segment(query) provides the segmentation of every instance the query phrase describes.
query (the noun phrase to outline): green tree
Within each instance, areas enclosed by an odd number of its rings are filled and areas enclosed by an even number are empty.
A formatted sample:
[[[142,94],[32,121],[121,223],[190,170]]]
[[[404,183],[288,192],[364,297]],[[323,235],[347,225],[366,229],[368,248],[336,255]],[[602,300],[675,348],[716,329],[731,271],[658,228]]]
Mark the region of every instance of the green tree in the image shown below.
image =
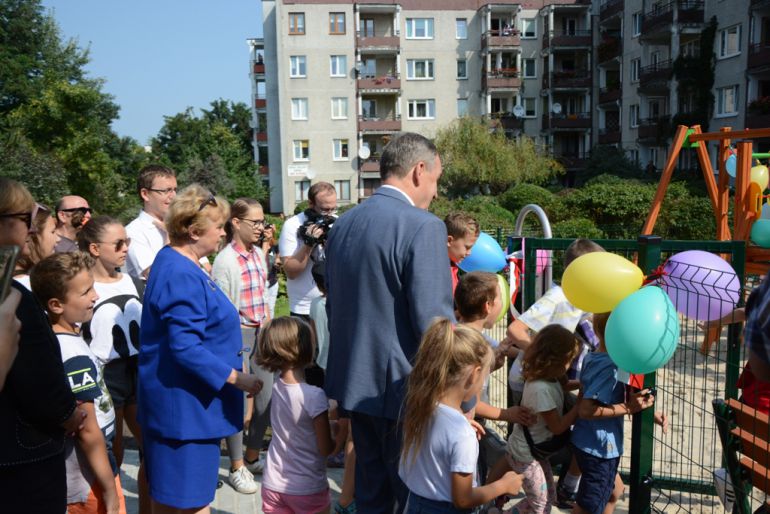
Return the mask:
[[[487,125],[468,117],[463,117],[438,132],[435,142],[441,155],[444,171],[443,186],[450,196],[466,195],[479,193],[497,195],[514,185],[525,182],[543,184],[555,175],[563,172],[563,167],[554,159],[545,155],[537,149],[531,139],[523,137],[513,141],[500,132],[491,133]]]

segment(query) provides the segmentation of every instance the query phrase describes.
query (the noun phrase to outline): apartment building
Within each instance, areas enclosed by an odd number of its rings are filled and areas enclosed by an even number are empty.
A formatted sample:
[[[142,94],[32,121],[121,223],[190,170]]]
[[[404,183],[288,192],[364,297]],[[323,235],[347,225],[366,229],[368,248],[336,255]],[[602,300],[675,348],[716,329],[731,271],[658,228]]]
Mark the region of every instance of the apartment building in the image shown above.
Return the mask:
[[[581,168],[594,145],[616,145],[644,166],[662,168],[673,121],[686,120],[696,101],[691,91],[681,87],[672,74],[677,59],[699,56],[701,36],[712,16],[716,16],[714,104],[710,127],[770,126],[770,103],[754,102],[770,93],[770,0],[532,0],[525,1],[442,0],[263,0],[263,38],[250,40],[255,157],[271,188],[270,211],[290,213],[306,196],[311,183],[322,179],[336,185],[339,204],[356,203],[370,195],[379,185],[379,155],[392,136],[401,131],[415,131],[430,137],[461,115],[478,118],[513,138],[525,133],[562,161],[568,170],[567,181]],[[682,166],[692,166],[693,156],[685,151]]]

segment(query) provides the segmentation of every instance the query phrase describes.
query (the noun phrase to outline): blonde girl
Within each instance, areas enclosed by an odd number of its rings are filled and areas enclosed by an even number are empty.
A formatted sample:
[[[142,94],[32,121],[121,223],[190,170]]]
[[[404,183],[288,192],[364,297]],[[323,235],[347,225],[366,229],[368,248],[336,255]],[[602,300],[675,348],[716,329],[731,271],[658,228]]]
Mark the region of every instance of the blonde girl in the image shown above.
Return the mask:
[[[541,329],[525,352],[522,364],[522,376],[525,381],[521,405],[527,407],[536,414],[536,422],[526,429],[519,424],[515,424],[508,442],[506,459],[502,459],[491,473],[489,478],[511,469],[523,475],[523,486],[526,496],[512,509],[513,514],[548,513],[556,500],[556,493],[551,466],[547,458],[536,459],[533,455],[532,446],[545,447],[550,440],[553,449],[556,437],[567,445],[569,429],[577,418],[578,410],[577,405],[563,415],[564,393],[560,379],[564,376],[572,361],[581,349],[573,333],[559,325],[553,324]]]
[[[403,422],[403,446],[398,473],[410,491],[406,513],[437,512],[456,513],[467,512],[503,494],[517,494],[521,486],[521,478],[513,472],[504,474],[500,479],[481,487],[474,486],[478,481],[475,475],[479,451],[476,433],[462,412],[461,404],[477,395],[483,385],[493,361],[493,354],[488,344],[479,332],[469,327],[453,325],[448,319],[438,318],[429,328],[424,335],[416,356],[414,368],[409,378]]]
[[[280,317],[266,323],[259,334],[257,363],[268,371],[280,373],[273,385],[270,415],[272,430],[272,438],[263,474],[262,489],[263,513],[329,513],[330,494],[326,476],[326,457],[332,453],[334,446],[328,416],[328,400],[323,390],[306,382],[304,369],[313,362],[315,345],[311,328],[306,322],[296,317]]]

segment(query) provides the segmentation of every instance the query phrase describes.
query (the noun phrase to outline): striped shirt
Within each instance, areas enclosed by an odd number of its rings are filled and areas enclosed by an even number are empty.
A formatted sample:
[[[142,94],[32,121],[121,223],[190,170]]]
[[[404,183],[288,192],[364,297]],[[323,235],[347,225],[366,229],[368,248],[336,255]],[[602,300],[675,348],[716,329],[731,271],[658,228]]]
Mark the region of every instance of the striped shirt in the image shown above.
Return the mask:
[[[230,244],[237,255],[237,259],[241,272],[241,289],[239,305],[239,312],[242,323],[249,325],[259,325],[268,315],[268,306],[265,295],[267,286],[267,273],[262,264],[262,260],[255,246],[251,251],[247,251],[235,241]]]

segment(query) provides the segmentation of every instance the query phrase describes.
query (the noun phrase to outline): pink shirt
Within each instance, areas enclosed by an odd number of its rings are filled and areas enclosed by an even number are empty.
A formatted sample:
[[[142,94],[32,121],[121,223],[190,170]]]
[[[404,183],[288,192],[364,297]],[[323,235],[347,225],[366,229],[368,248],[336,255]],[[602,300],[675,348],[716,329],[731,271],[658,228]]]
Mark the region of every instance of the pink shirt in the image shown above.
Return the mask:
[[[307,495],[326,490],[328,486],[326,475],[326,458],[319,453],[316,436],[313,425],[313,419],[328,410],[328,399],[322,389],[305,383],[288,384],[279,378],[273,385],[270,416],[272,428],[272,436],[263,477],[263,486],[275,492],[296,495]]]

